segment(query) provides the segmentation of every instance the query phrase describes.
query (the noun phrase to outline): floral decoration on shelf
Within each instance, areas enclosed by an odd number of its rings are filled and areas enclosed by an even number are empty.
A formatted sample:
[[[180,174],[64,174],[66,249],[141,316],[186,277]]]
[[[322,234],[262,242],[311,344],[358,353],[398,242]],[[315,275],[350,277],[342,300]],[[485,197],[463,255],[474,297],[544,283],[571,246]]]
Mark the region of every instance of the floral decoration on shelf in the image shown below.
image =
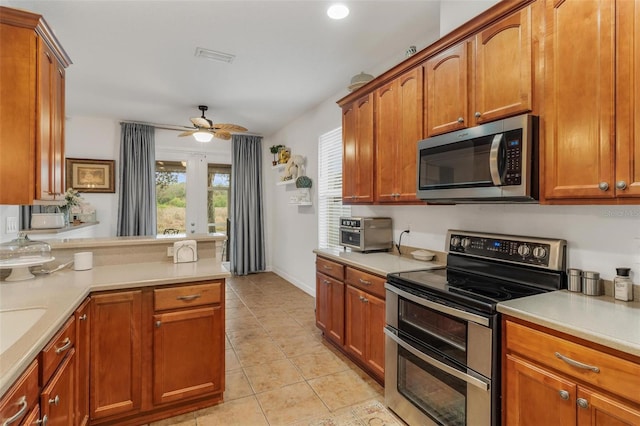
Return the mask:
[[[67,223],[79,224],[83,222],[96,222],[96,212],[95,207],[85,201],[78,191],[70,187],[65,193],[65,204],[59,207],[65,215]],[[74,220],[70,220],[72,215]]]
[[[279,152],[279,151],[280,148],[284,148],[284,145],[274,145],[269,148],[271,153],[273,154],[274,158],[272,162],[272,165],[275,166],[278,164],[278,160],[277,160],[276,156]]]
[[[80,192],[72,188],[68,188],[64,195],[65,199],[65,204],[59,207],[63,210],[70,211],[72,207],[79,206],[84,200],[80,194]]]

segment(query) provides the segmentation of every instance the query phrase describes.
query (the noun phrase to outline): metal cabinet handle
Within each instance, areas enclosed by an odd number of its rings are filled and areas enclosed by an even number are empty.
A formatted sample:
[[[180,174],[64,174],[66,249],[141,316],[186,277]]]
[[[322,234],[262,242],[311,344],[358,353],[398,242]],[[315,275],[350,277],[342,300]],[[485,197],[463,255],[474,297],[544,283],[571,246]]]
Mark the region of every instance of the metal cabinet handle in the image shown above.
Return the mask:
[[[59,405],[60,399],[59,395],[57,395],[53,398],[49,399],[48,403],[57,406]]]
[[[363,298],[363,302],[366,303],[370,302],[369,301],[369,299],[365,298]]]
[[[326,285],[329,285],[330,283],[331,282],[327,280],[323,280],[322,283]]]
[[[83,315],[79,317],[80,322],[81,321],[83,321],[87,320],[87,314],[83,314]]]
[[[620,181],[616,182],[616,188],[622,190],[626,189],[627,187],[627,185],[625,181]]]
[[[158,329],[161,325],[161,321],[156,321],[155,325]]]
[[[463,117],[459,117],[457,120],[458,123],[462,123],[464,122],[464,118]]]
[[[569,392],[565,390],[560,390],[559,392],[560,398],[564,400],[568,400],[570,396]]]
[[[197,299],[201,297],[201,294],[193,294],[195,295],[181,296],[176,297],[177,300],[187,301],[191,301]]]
[[[600,371],[599,367],[593,366],[576,361],[563,355],[558,352],[555,352],[555,356],[570,365],[579,368],[594,371],[592,372],[599,373]]]
[[[20,419],[25,413],[27,409],[28,404],[27,403],[26,396],[22,396],[18,401],[17,403],[20,407],[17,413],[7,419],[3,422],[3,426],[8,426]]]
[[[475,112],[474,116],[477,118],[480,118],[482,114],[479,112]]]
[[[368,286],[372,284],[370,281],[362,279],[361,277],[359,280],[359,281],[361,284],[366,285]]]
[[[48,416],[45,414],[41,420],[36,420],[35,424],[39,424],[43,426],[47,426],[48,422]]]
[[[598,188],[602,191],[607,191],[609,188],[609,186],[607,182],[600,182],[598,186]]]
[[[579,407],[585,409],[589,407],[588,401],[586,399],[582,398],[578,398],[576,402]]]
[[[72,346],[72,343],[69,337],[68,337],[63,341],[63,345],[60,347],[55,349],[55,353],[58,354],[58,355],[67,350]]]
[[[331,270],[334,268],[331,266],[327,265],[323,265],[323,269],[327,270]]]

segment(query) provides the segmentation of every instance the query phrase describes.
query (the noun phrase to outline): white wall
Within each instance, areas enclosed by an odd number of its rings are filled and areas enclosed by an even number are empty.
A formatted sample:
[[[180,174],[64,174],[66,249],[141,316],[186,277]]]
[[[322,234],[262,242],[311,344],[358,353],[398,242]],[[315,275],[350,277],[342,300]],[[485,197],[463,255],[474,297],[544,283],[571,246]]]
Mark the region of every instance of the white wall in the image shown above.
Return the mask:
[[[501,0],[441,0],[440,5],[440,36],[442,37],[487,9]]]

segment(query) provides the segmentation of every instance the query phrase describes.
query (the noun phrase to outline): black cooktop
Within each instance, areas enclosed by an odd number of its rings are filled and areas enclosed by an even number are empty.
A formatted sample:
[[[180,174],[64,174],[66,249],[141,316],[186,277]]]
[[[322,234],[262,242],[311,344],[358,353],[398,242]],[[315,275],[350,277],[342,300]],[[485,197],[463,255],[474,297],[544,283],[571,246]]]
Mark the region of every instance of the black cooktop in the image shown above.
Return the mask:
[[[532,295],[563,288],[564,278],[561,272],[544,271],[487,260],[481,260],[449,254],[446,268],[392,273],[387,276],[388,282],[420,297],[427,297],[438,302],[491,314],[495,312],[497,303],[503,301]]]

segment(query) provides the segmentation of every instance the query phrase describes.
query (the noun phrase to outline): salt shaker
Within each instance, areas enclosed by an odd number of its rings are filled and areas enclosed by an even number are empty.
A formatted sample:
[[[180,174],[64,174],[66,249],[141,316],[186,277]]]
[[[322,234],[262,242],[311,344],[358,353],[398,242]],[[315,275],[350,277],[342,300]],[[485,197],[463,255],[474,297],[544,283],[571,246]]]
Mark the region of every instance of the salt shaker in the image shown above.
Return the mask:
[[[614,295],[615,299],[624,301],[628,301],[633,300],[633,284],[629,276],[630,268],[619,267],[621,268],[616,268],[617,275],[614,279]]]

